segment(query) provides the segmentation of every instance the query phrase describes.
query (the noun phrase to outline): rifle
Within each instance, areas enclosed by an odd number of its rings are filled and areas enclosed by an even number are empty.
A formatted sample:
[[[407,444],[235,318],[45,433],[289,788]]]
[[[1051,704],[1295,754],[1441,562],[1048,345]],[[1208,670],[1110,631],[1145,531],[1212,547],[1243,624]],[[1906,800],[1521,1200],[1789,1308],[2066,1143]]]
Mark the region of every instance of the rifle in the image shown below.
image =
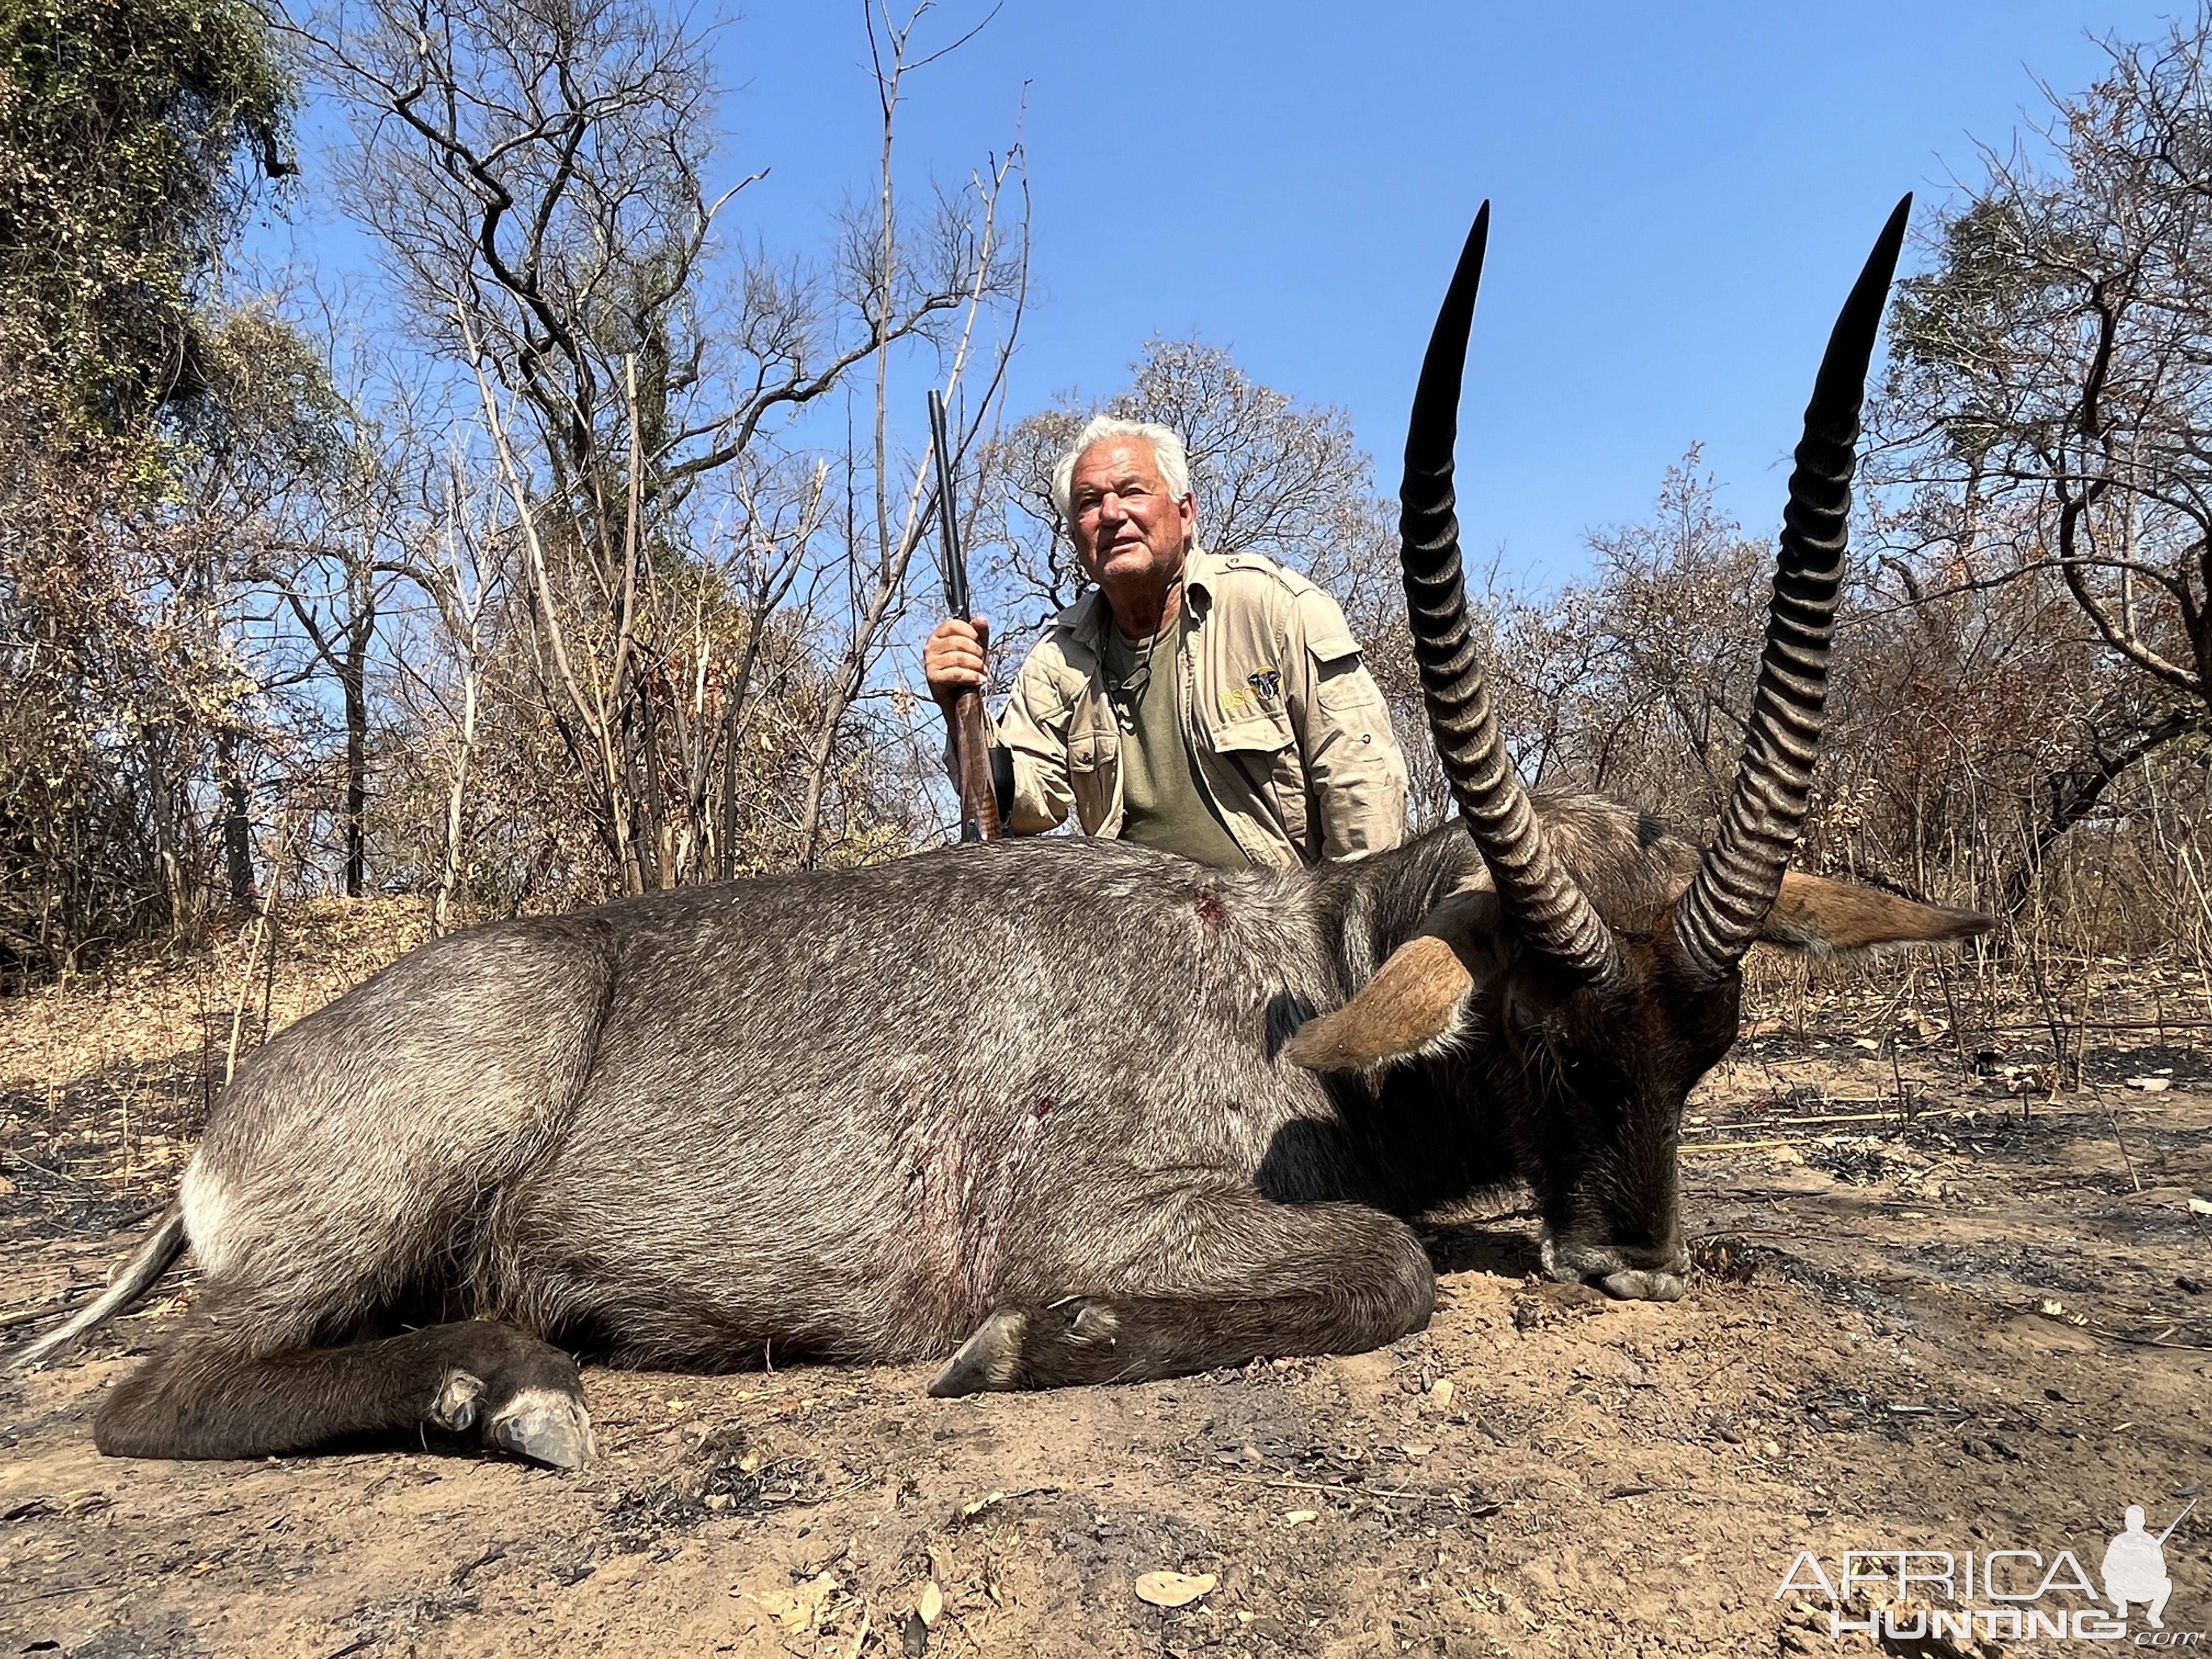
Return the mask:
[[[966,690],[957,697],[950,714],[960,787],[963,842],[999,840],[1003,834],[991,769],[982,701],[979,690]],[[962,621],[973,621],[965,562],[959,545],[955,512],[953,460],[947,436],[945,407],[939,393],[932,388],[927,398],[936,465],[940,540],[940,567],[950,613]]]
[[[2161,1546],[2201,1499],[2193,1497],[2187,1506],[2165,1530],[2159,1534],[2156,1542]]]

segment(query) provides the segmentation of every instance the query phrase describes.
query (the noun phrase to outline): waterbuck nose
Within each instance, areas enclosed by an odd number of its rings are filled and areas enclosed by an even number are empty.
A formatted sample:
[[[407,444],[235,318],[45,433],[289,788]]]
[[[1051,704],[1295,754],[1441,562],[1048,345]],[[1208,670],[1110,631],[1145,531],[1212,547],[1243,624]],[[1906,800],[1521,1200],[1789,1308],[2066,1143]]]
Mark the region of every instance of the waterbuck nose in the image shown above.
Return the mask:
[[[1689,1271],[1690,1259],[1678,1233],[1660,1243],[1587,1242],[1560,1239],[1547,1233],[1540,1244],[1544,1274],[1557,1281],[1579,1280],[1596,1285],[1611,1293],[1635,1299],[1674,1300],[1681,1294],[1680,1282]],[[1673,1279],[1672,1293],[1627,1288],[1615,1289],[1610,1281],[1620,1278],[1625,1285],[1648,1276],[1655,1281]]]
[[[1669,1302],[1680,1300],[1686,1285],[1682,1272],[1652,1270],[1633,1270],[1610,1274],[1597,1281],[1599,1288],[1615,1299]]]

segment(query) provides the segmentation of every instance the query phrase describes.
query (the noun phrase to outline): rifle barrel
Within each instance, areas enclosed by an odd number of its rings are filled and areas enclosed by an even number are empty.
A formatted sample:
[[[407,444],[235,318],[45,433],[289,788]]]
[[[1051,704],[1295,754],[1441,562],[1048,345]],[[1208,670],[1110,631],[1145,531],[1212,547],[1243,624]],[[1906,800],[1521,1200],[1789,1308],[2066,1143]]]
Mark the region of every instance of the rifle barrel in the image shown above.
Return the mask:
[[[2161,1546],[2201,1499],[2193,1498],[2176,1518],[2159,1536],[2157,1540]]]
[[[933,388],[928,392],[928,407],[936,467],[941,569],[948,603],[952,614],[963,621],[972,620],[964,558],[959,547],[955,503],[952,453],[948,441],[945,410],[941,395]]]
[[[981,694],[972,690],[962,692],[951,712],[962,803],[963,840],[1000,840],[1003,832],[990,768],[985,716]],[[961,621],[973,621],[965,563],[957,537],[954,465],[943,398],[934,387],[928,393],[928,407],[936,466],[941,567],[948,606]]]

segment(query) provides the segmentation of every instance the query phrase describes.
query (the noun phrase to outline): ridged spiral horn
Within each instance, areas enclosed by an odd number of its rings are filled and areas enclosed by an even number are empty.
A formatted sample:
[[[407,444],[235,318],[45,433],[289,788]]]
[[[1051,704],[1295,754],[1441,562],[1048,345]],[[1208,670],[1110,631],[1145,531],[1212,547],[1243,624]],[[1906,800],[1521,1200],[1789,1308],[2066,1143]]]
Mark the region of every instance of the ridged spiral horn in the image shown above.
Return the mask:
[[[1679,902],[1673,919],[1677,939],[1692,972],[1717,980],[1741,960],[1766,920],[1804,823],[1823,720],[1833,620],[1848,550],[1848,520],[1865,380],[1913,198],[1908,193],[1891,215],[1838,318],[1820,367],[1796,454],[1759,678],[1735,780],[1716,837],[1705,850],[1695,878]]]
[[[1457,420],[1466,354],[1486,244],[1490,205],[1485,201],[1475,219],[1439,313],[1421,369],[1410,421],[1401,497],[1401,556],[1411,632],[1435,745],[1467,827],[1491,872],[1502,908],[1524,942],[1577,979],[1595,984],[1614,976],[1621,963],[1614,936],[1554,855],[1503,743],[1467,616],[1453,479]]]

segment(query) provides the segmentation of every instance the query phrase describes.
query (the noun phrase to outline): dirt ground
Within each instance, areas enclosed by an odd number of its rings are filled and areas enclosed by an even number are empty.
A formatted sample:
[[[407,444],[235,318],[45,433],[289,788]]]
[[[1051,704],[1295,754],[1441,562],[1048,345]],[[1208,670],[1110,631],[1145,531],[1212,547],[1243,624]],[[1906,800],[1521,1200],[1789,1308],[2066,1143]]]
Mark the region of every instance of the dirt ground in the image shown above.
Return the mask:
[[[188,1272],[77,1359],[0,1383],[0,1655],[1704,1655],[1871,1651],[1863,1635],[1834,1636],[1815,1572],[1837,1579],[1845,1550],[2008,1551],[2002,1582],[2061,1616],[2091,1605],[2063,1571],[2062,1550],[2094,1577],[2130,1503],[2164,1529],[2212,1473],[2212,1046],[2191,1047],[2174,977],[2138,971],[2121,1018],[2077,1039],[2080,1089],[2050,1039],[1963,1017],[1921,971],[1898,990],[1841,981],[1765,1018],[1692,1103],[1685,1154],[1687,1223],[1702,1269],[1679,1305],[1623,1304],[1533,1279],[1534,1222],[1511,1200],[1428,1230],[1443,1291],[1430,1329],[1369,1356],[1287,1359],[1153,1385],[930,1401],[924,1368],[796,1370],[717,1377],[586,1370],[603,1461],[571,1476],[442,1448],[204,1465],[105,1461],[88,1438],[100,1397],[190,1292]],[[91,1291],[163,1203],[229,1045],[318,1004],[406,943],[409,924],[356,906],[300,918],[273,975],[242,948],[0,1005],[0,1337],[13,1340]],[[2166,1538],[2165,1629],[2134,1613],[2124,1644],[2205,1647],[2212,1632],[2212,1503]],[[1888,1639],[1898,1654],[2094,1652],[2087,1638],[2008,1638],[1994,1620],[1967,1641]],[[1163,1607],[1156,1572],[1212,1584],[1179,1607]],[[1865,1583],[1844,1613],[1861,1623],[1889,1592]]]

